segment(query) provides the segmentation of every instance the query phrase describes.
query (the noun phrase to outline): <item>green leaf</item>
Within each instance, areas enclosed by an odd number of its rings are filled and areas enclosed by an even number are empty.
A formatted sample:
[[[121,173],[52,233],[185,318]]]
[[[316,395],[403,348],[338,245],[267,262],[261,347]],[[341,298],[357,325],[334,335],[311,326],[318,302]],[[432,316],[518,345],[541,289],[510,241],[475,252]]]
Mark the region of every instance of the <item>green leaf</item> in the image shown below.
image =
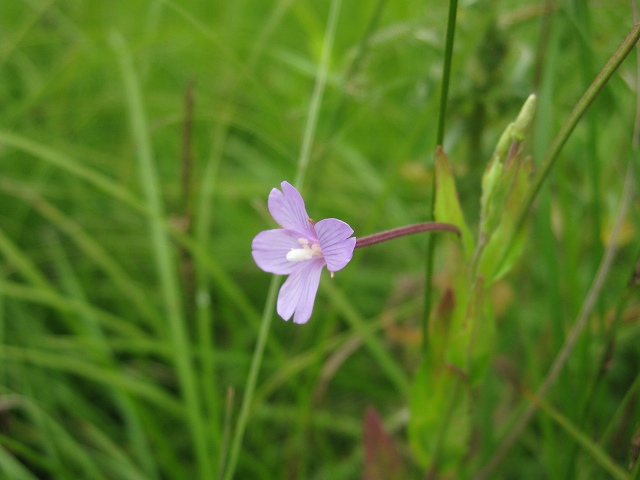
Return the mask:
[[[37,480],[36,476],[31,474],[28,469],[17,460],[13,454],[8,451],[0,444],[0,471],[3,472],[3,478],[9,480],[13,479],[20,480]]]
[[[510,192],[514,178],[519,170],[520,162],[515,161],[520,158],[518,153],[510,153],[511,148],[517,150],[518,144],[525,139],[532,122],[535,111],[536,101],[536,96],[532,93],[525,102],[517,118],[507,126],[499,140],[494,153],[482,177],[482,187],[480,227],[482,235],[490,235],[498,224],[506,196]]]
[[[474,247],[474,242],[469,229],[465,221],[460,205],[452,170],[446,154],[439,146],[436,151],[435,162],[436,189],[435,208],[434,214],[436,221],[453,224],[457,226],[461,232],[463,250],[466,258],[472,258]]]
[[[519,162],[511,161],[504,165],[500,163],[496,160],[491,166],[496,173],[492,182],[486,181],[483,177],[483,188],[481,220],[481,232],[488,237],[496,230],[503,219],[504,212],[508,204],[508,199],[511,195],[519,170]],[[490,190],[485,196],[485,182]],[[497,163],[500,167],[495,166]]]
[[[471,337],[469,342],[467,371],[469,376],[469,382],[471,386],[477,385],[484,377],[489,366],[493,352],[492,348],[495,331],[495,321],[491,306],[491,302],[487,301],[485,285],[483,277],[479,276],[473,286],[466,317],[467,323],[471,325],[470,330]]]
[[[529,188],[533,164],[530,158],[521,159],[518,154],[506,167],[493,199],[496,204],[491,207],[491,217],[486,221],[487,231],[482,233],[487,234],[489,238],[480,258],[478,273],[484,277],[487,286],[503,276],[509,271],[520,257],[525,245],[527,230],[526,225],[520,228],[516,235],[512,235],[516,226],[518,210]],[[493,232],[489,230],[495,222],[497,226]],[[513,239],[509,244],[509,238]]]
[[[601,468],[607,472],[614,479],[622,480],[630,478],[625,470],[616,464],[614,460],[604,451],[602,447],[592,440],[583,432],[571,423],[566,417],[556,410],[545,400],[541,397],[536,396],[532,396],[531,399],[540,409],[548,415],[571,437],[589,454],[592,460],[599,464]]]
[[[438,464],[439,472],[454,472],[462,463],[467,453],[471,429],[471,422],[469,410],[470,398],[464,375],[453,368],[434,368],[426,355],[416,375],[411,395],[409,429],[409,440],[417,460],[424,468]]]
[[[450,328],[446,340],[444,361],[442,363],[447,366],[455,369],[467,377],[470,385],[474,385],[483,378],[492,356],[492,345],[495,327],[489,301],[486,301],[486,292],[484,280],[480,275],[472,286],[466,277],[459,276],[456,280],[455,298],[457,303],[452,315]],[[430,337],[429,346],[431,350],[435,341]]]
[[[503,166],[498,155],[494,154],[486,168],[482,178],[481,213],[481,231],[485,232],[489,229],[484,225],[490,213],[490,207],[494,204],[493,200],[500,180],[502,176]]]
[[[501,224],[492,236],[484,251],[480,262],[479,273],[487,280],[487,284],[491,284],[498,280],[508,273],[518,260],[523,252],[527,237],[527,230],[526,226],[521,228],[509,246],[505,243],[509,237],[509,230],[513,225]]]
[[[363,429],[364,433],[363,438],[363,446],[365,459],[364,464],[363,478],[370,480],[383,480],[393,478],[406,478],[406,474],[404,464],[393,439],[386,431],[381,418],[377,411],[370,406],[365,413]]]

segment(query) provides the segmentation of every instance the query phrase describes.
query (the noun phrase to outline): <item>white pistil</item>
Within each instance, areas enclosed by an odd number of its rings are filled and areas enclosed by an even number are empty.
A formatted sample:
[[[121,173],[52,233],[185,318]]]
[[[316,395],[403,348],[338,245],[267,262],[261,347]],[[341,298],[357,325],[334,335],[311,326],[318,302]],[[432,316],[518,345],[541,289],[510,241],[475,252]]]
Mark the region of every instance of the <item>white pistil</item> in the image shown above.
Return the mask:
[[[302,238],[298,238],[298,243],[303,247],[295,249],[293,247],[286,255],[286,260],[293,262],[298,262],[308,260],[313,258],[322,256],[322,252],[319,244],[315,243],[309,246],[309,240]]]

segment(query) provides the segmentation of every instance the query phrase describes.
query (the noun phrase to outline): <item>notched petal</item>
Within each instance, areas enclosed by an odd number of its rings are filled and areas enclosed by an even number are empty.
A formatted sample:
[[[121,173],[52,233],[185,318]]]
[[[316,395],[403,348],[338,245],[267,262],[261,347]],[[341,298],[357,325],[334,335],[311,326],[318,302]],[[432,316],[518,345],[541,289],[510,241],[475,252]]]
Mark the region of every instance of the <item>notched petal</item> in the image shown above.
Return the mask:
[[[284,320],[288,320],[293,316],[294,323],[306,323],[311,316],[320,279],[321,273],[324,263],[321,259],[302,262],[295,265],[297,266],[282,286],[279,293],[277,303],[277,312]]]
[[[329,271],[334,272],[344,268],[352,258],[357,238],[353,237],[349,238],[353,233],[353,229],[346,223],[337,219],[330,218],[317,222],[315,227],[323,254],[325,260]]]
[[[291,185],[287,182],[281,182],[282,191],[274,188],[269,195],[268,204],[269,210],[275,221],[285,229],[294,231],[308,238],[315,239],[315,233],[312,225],[309,221],[304,202],[299,192]]]
[[[258,267],[267,272],[282,275],[290,274],[294,270],[295,264],[287,260],[286,256],[293,248],[300,247],[294,235],[283,229],[275,229],[261,232],[255,237],[252,243],[252,255]]]

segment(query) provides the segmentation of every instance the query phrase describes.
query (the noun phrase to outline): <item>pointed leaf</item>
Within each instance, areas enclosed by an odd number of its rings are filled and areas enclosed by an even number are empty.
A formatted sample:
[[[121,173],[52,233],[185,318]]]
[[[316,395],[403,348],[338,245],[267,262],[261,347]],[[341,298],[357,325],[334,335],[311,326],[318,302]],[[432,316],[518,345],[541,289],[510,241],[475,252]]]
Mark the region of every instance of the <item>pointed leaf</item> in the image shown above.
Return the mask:
[[[469,375],[469,384],[472,386],[476,385],[484,378],[490,363],[492,356],[492,352],[493,340],[495,332],[495,325],[493,313],[491,309],[491,304],[486,297],[486,291],[483,276],[477,278],[472,290],[467,313],[467,323],[471,324],[471,336],[469,344],[469,357],[467,370]]]
[[[364,460],[363,480],[383,480],[395,478],[405,478],[405,469],[398,451],[392,438],[386,431],[379,415],[375,409],[370,407],[365,413],[363,434]]]
[[[435,371],[429,361],[429,357],[425,356],[422,364],[417,373],[411,394],[410,417],[408,428],[410,444],[419,463],[425,468],[438,464],[439,472],[453,472],[462,464],[467,453],[471,429],[471,421],[469,412],[470,398],[465,376],[453,368],[446,368]]]
[[[503,180],[509,180],[509,187],[507,195],[503,197],[503,204],[500,210],[499,223],[494,231],[490,235],[488,242],[482,253],[479,264],[479,274],[483,275],[487,286],[507,274],[519,258],[523,250],[527,236],[526,225],[520,228],[510,245],[505,244],[515,226],[518,209],[524,198],[529,188],[533,164],[530,157],[522,159],[518,155],[511,164],[505,168]],[[494,194],[494,201],[503,196]],[[500,190],[504,188],[501,180]],[[497,212],[499,206],[495,206]]]
[[[494,155],[487,166],[483,175],[481,185],[482,185],[481,204],[481,231],[486,232],[487,229],[484,225],[490,213],[489,208],[496,203],[492,201],[502,174],[503,166],[498,155]]]
[[[444,292],[435,312],[430,317],[428,328],[428,352],[433,368],[440,368],[444,366],[449,340],[449,335],[457,301],[455,289],[451,287],[447,287]]]
[[[459,227],[461,234],[463,250],[466,258],[472,258],[474,247],[474,242],[468,227],[466,223],[461,209],[453,175],[452,169],[449,163],[447,156],[440,146],[436,149],[435,164],[436,186],[435,210],[434,214],[437,221],[454,224]]]

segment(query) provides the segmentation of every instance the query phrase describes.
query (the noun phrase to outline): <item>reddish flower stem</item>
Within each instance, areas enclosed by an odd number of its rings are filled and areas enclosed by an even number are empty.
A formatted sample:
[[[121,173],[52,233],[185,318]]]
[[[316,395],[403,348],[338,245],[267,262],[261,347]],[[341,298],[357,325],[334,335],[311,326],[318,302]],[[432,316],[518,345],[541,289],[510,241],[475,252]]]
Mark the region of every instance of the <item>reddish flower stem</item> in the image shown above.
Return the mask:
[[[355,248],[365,247],[390,240],[396,238],[417,233],[429,231],[450,231],[455,233],[459,236],[461,233],[458,227],[452,224],[435,222],[428,222],[424,223],[416,224],[385,231],[359,238],[357,238]]]

